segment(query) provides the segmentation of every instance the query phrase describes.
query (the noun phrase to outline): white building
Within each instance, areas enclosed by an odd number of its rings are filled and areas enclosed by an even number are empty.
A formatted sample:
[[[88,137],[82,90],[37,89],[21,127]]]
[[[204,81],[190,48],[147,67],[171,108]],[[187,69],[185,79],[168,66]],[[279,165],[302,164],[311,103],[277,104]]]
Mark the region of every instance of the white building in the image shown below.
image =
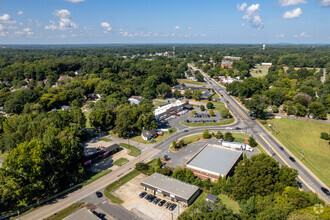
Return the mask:
[[[156,120],[168,117],[173,114],[175,114],[180,111],[183,110],[183,107],[186,102],[183,101],[179,99],[174,102],[168,103],[164,105],[158,106],[158,107],[154,109],[154,113],[155,117]]]
[[[139,104],[142,99],[142,97],[138,96],[133,96],[128,99],[128,100],[130,103],[131,104]]]
[[[261,63],[261,66],[265,66],[269,67],[272,66],[272,63]]]

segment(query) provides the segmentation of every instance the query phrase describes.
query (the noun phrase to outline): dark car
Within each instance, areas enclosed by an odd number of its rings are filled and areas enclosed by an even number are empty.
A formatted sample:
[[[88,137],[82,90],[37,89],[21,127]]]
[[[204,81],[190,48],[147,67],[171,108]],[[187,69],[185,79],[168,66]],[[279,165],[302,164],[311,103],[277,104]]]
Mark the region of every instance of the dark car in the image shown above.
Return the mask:
[[[149,140],[149,143],[155,143],[157,141],[153,140]]]
[[[156,198],[153,202],[155,205],[162,199]]]
[[[176,207],[177,205],[176,204],[172,204],[169,208],[170,211],[173,211]]]
[[[104,195],[100,192],[98,191],[97,190],[96,195],[99,199],[100,198]]]
[[[146,196],[145,197],[146,201],[147,200],[153,195],[149,194]]]
[[[295,162],[295,159],[294,158],[290,156],[289,159],[293,162]]]
[[[164,200],[163,200],[159,202],[158,205],[159,206],[161,207],[162,206],[167,202]]]
[[[139,194],[139,197],[142,198],[146,196],[147,194],[147,192],[143,192]]]
[[[167,209],[168,207],[169,209],[169,207],[172,203],[171,202],[167,202],[164,207]]]
[[[330,193],[328,189],[324,187],[321,187],[321,189],[326,195],[330,195]]]
[[[151,195],[148,200],[150,202],[151,202],[157,197],[152,195]]]
[[[240,127],[235,127],[236,130],[240,130]]]
[[[279,149],[283,151],[284,151],[284,148],[280,146],[279,145]]]

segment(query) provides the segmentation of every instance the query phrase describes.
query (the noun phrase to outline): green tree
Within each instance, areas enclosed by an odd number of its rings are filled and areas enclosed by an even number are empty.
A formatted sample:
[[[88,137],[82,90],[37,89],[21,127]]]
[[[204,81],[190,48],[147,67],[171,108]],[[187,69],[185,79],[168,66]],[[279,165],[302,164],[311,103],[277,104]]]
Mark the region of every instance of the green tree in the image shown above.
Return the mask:
[[[99,129],[99,128],[104,131],[111,129],[114,125],[114,113],[108,108],[95,108],[90,111],[89,119],[91,124],[94,128]]]
[[[209,110],[209,115],[212,117],[214,117],[215,114],[213,110],[211,110],[213,109]]]
[[[266,114],[266,110],[269,104],[269,100],[266,96],[262,95],[253,95],[251,100],[247,101],[246,102],[246,106],[250,111],[255,113],[258,118],[265,118]]]
[[[201,111],[205,111],[205,106],[204,105],[200,105],[200,109]]]
[[[234,141],[234,137],[233,137],[231,132],[226,132],[224,136],[224,140],[227,141],[231,142]]]
[[[174,97],[178,99],[181,98],[181,94],[179,90],[177,89],[175,89],[173,95]]]
[[[171,87],[167,84],[163,82],[164,83],[159,84],[156,89],[158,96],[162,97],[163,98],[169,97],[171,93]]]
[[[219,130],[216,134],[216,138],[219,139],[223,139],[224,137],[223,133],[220,131]]]
[[[203,136],[204,139],[208,139],[212,137],[211,136],[208,130],[206,129],[205,129],[202,136]]]
[[[206,106],[207,106],[208,109],[213,109],[214,107],[213,103],[212,102],[208,102]]]
[[[252,147],[256,147],[258,144],[253,136],[250,136],[249,139],[249,145]]]
[[[191,99],[192,97],[192,91],[189,89],[188,89],[184,91],[184,97],[188,99]]]
[[[198,89],[199,90],[195,90],[192,95],[192,98],[199,101],[200,100],[201,100],[202,95],[202,91]]]
[[[316,118],[317,119],[326,119],[326,110],[323,104],[319,102],[315,101],[316,102],[313,102],[308,105],[308,109],[309,113],[310,114]]]

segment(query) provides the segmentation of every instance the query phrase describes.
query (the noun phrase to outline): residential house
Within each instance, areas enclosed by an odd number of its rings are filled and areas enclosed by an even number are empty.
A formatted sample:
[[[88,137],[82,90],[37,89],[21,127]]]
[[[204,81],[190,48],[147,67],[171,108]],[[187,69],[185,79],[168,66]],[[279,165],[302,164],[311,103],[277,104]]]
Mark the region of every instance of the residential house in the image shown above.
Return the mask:
[[[156,131],[154,130],[147,130],[143,129],[141,133],[142,138],[145,140],[149,140],[156,135],[157,135]]]

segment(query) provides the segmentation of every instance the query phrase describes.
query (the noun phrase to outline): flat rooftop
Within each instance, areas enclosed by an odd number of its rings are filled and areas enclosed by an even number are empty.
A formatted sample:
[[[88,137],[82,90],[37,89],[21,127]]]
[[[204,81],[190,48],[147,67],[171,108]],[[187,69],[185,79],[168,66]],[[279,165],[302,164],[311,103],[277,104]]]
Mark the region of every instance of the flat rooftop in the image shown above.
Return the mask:
[[[217,145],[206,145],[203,149],[196,154],[193,158],[186,163],[186,167],[189,168],[198,170],[212,174],[220,176],[221,175],[227,175],[233,166],[242,155],[243,153],[233,149],[225,148],[221,146]]]
[[[141,183],[158,189],[171,194],[177,196],[186,200],[189,200],[199,189],[199,187],[178,180],[158,173],[155,173],[143,181]]]
[[[66,220],[78,220],[76,219],[83,220],[99,220],[99,218],[95,215],[93,214],[85,208],[82,208],[77,211],[71,214],[65,218],[63,219]]]

